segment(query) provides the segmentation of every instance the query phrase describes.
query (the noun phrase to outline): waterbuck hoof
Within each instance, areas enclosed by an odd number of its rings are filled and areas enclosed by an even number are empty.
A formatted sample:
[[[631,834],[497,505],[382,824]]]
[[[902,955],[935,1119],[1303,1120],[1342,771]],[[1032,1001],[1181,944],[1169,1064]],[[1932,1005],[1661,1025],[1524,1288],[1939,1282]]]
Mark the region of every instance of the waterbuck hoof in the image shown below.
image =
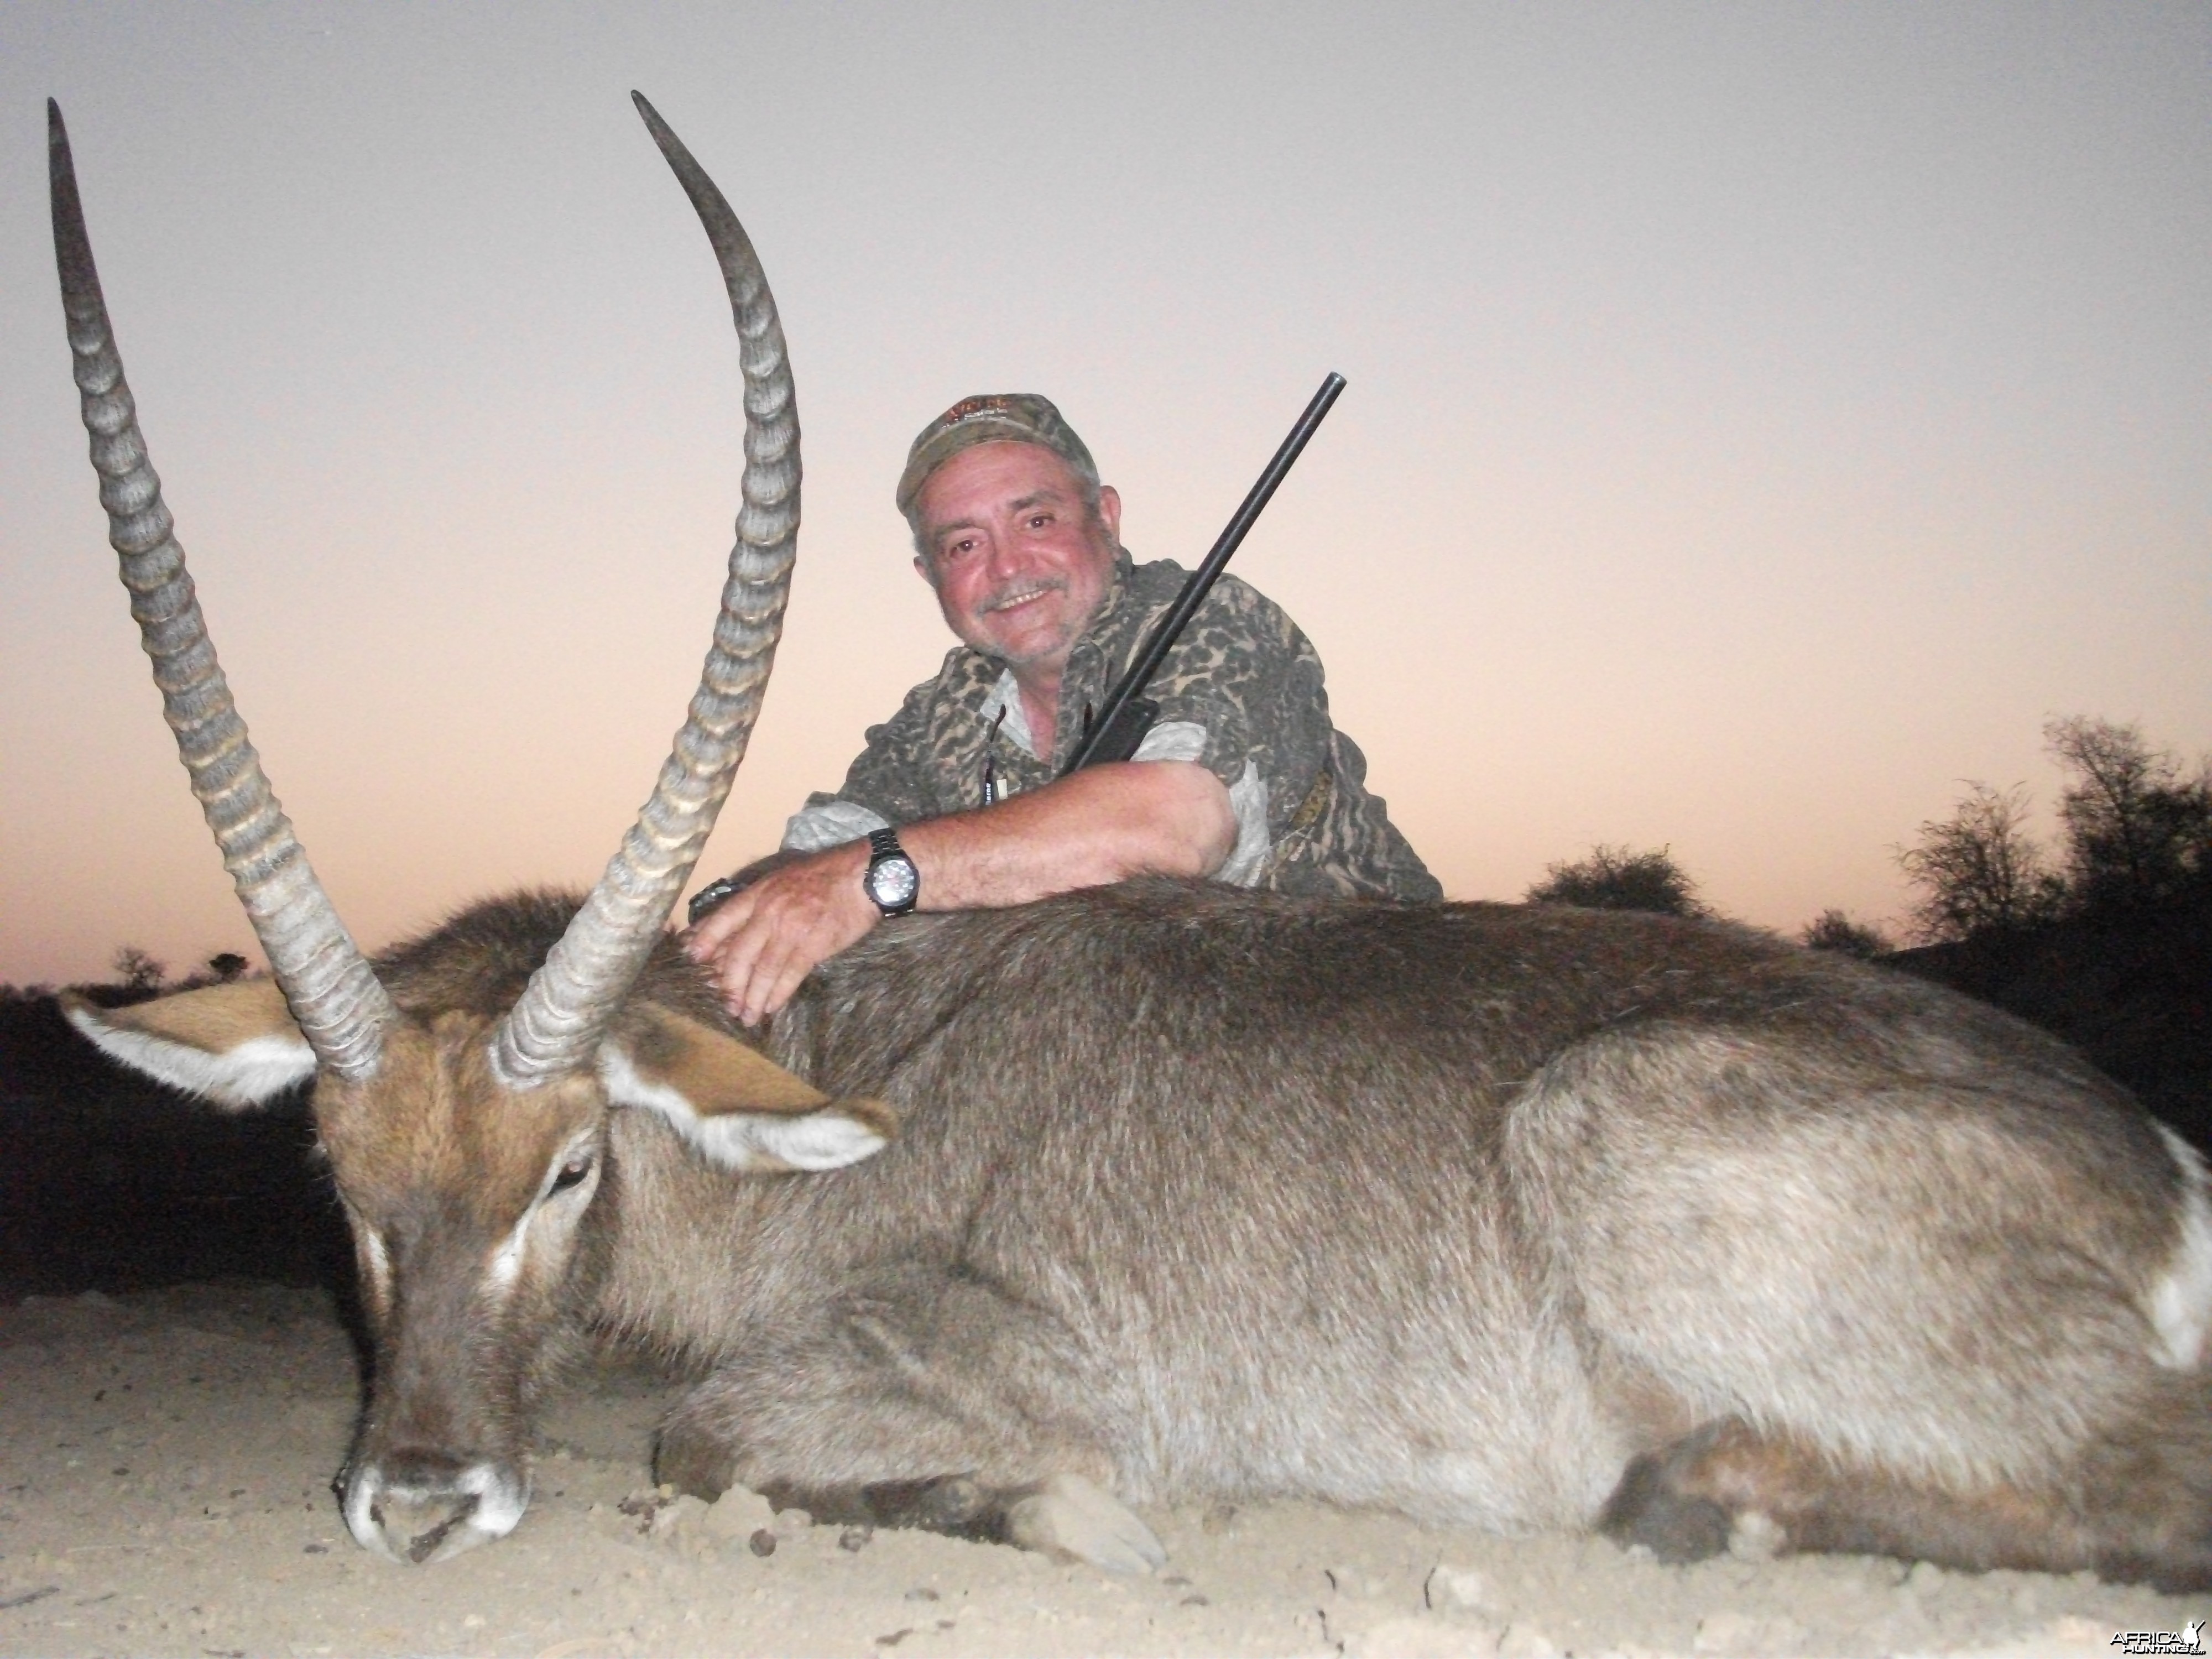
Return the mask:
[[[2162,1595],[2175,1595],[2202,1593],[2212,1588],[2212,1549],[2199,1547],[2185,1553],[2150,1554],[2136,1550],[2108,1551],[2100,1555],[2094,1567],[2098,1577],[2110,1583],[2145,1584]]]
[[[983,1542],[1001,1543],[1009,1541],[1005,1510],[997,1495],[970,1476],[962,1475],[869,1484],[860,1491],[865,1510],[874,1523],[886,1527],[920,1528]]]
[[[1127,1575],[1146,1574],[1165,1564],[1167,1553],[1148,1526],[1120,1501],[1081,1475],[1062,1474],[1051,1477],[1029,1493],[1015,1498],[1006,1509],[1010,1540],[1024,1547],[1060,1558],[1082,1561],[1110,1572]]]
[[[1728,1509],[1709,1498],[1680,1492],[1669,1480],[1667,1460],[1647,1454],[1631,1462],[1600,1517],[1599,1530],[1625,1546],[1643,1545],[1662,1562],[1679,1564],[1704,1560],[1728,1550],[1734,1522]]]
[[[653,1466],[655,1482],[672,1486],[679,1495],[695,1496],[711,1504],[736,1482],[735,1460],[726,1445],[715,1437],[684,1425],[672,1425],[662,1430],[657,1443]]]

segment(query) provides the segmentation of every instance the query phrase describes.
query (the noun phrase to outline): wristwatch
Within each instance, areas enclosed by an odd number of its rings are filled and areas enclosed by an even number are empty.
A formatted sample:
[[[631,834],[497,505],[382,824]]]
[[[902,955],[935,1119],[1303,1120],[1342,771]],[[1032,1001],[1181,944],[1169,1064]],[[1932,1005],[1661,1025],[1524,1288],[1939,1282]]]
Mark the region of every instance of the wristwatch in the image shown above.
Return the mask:
[[[869,840],[872,855],[863,878],[864,891],[885,918],[905,915],[915,909],[919,894],[920,875],[915,865],[901,846],[894,830],[887,828],[872,832]]]

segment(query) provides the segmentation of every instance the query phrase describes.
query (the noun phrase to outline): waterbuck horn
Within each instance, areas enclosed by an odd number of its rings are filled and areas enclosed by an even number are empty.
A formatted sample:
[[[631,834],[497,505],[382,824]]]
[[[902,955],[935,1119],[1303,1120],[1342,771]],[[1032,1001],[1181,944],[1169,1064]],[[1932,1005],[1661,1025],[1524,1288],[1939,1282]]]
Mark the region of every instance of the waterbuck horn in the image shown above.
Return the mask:
[[[95,270],[61,112],[48,100],[52,211],[62,295],[84,422],[120,569],[183,763],[247,915],[298,1025],[324,1067],[356,1084],[374,1076],[393,1006],[326,896],[270,787],[220,668],[138,425]]]
[[[697,690],[650,798],[581,909],[494,1035],[494,1067],[510,1087],[539,1085],[587,1066],[605,1025],[631,985],[701,852],[748,744],[781,629],[799,522],[800,459],[793,388],[780,321],[757,257],[722,194],[644,98],[633,92],[638,109],[706,228],[728,289],[740,343],[746,416],[743,497],[720,615]]]

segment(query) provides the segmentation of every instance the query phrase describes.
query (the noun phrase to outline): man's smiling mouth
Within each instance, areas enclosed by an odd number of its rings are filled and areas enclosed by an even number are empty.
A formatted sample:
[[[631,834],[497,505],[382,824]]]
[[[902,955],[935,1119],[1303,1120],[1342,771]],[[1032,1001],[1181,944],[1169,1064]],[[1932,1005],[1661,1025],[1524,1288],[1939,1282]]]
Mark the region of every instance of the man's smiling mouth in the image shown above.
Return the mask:
[[[1026,587],[994,598],[981,607],[983,614],[1000,613],[1018,609],[1049,594],[1065,591],[1066,583],[1048,583]]]

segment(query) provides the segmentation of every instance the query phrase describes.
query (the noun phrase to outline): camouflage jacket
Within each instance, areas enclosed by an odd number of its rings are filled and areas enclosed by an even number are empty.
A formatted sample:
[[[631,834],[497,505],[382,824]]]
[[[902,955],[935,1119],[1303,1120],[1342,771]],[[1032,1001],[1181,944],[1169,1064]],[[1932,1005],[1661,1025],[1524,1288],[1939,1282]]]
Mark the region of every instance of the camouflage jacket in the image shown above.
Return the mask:
[[[1365,759],[1358,747],[1330,722],[1322,664],[1309,641],[1281,610],[1247,584],[1228,575],[1218,581],[1146,689],[1160,712],[1136,758],[1198,761],[1228,787],[1239,828],[1238,843],[1216,878],[1291,893],[1437,900],[1442,889],[1389,818],[1384,801],[1364,788]],[[1012,672],[1001,662],[963,644],[949,652],[937,676],[912,689],[890,721],[871,728],[838,793],[813,794],[785,833],[784,847],[805,852],[855,839],[872,830],[981,806],[987,759],[1002,799],[1051,782],[1079,741],[1086,709],[1097,708],[1184,584],[1188,574],[1170,560],[1137,565],[1122,551],[1102,608],[1072,650],[1061,682],[1054,754],[1035,755]]]

